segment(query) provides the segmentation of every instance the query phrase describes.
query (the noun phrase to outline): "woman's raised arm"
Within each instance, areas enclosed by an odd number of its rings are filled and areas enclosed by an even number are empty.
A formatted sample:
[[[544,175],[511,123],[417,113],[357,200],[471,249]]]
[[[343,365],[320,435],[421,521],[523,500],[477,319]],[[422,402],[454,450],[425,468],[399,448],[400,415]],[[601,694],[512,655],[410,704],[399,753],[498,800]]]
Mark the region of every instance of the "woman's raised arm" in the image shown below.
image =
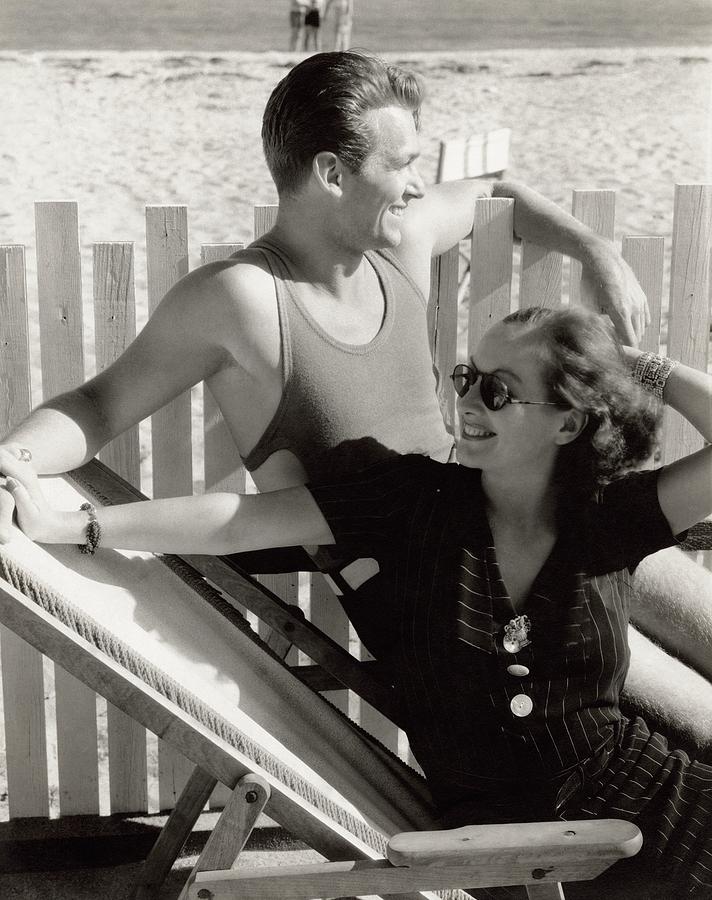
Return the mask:
[[[677,364],[667,373],[670,362],[650,354],[642,354],[637,350],[626,348],[626,354],[633,363],[645,386],[662,392],[664,403],[679,412],[701,435],[706,443],[705,447],[665,466],[658,479],[658,496],[662,510],[674,534],[678,534],[712,514],[712,411],[712,376],[683,364]]]

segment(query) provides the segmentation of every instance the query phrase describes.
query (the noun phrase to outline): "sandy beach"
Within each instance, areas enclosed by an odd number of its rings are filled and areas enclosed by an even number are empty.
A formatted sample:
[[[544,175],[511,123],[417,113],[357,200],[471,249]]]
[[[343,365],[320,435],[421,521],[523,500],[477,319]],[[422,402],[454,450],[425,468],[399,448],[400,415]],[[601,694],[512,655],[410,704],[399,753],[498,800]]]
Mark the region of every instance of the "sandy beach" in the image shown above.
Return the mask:
[[[19,53],[0,52],[0,76],[5,87],[0,100],[0,242],[27,244],[29,293],[34,290],[34,200],[71,199],[79,201],[82,245],[88,255],[92,240],[142,240],[144,206],[148,203],[188,205],[192,264],[197,264],[201,241],[251,240],[252,205],[277,200],[260,148],[261,111],[272,88],[299,56],[283,53],[196,54],[88,52]],[[568,208],[572,188],[614,188],[618,190],[617,237],[625,233],[669,234],[673,183],[701,181],[710,176],[710,86],[712,47],[647,48],[410,53],[388,54],[389,58],[410,66],[424,77],[428,92],[422,127],[422,171],[426,179],[434,179],[439,139],[506,126],[513,129],[511,177],[522,180]],[[137,246],[137,289],[141,298],[146,275]]]

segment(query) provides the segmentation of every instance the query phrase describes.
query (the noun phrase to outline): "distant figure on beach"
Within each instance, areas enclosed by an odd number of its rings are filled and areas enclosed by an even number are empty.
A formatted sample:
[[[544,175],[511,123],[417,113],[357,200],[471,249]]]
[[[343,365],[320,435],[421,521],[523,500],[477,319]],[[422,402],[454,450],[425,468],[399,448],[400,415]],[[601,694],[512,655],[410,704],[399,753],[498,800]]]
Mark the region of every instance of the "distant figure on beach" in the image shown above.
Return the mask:
[[[304,50],[307,51],[311,48],[318,53],[321,49],[321,0],[311,0],[311,3],[306,12],[304,23],[305,28],[304,35]]]
[[[293,51],[297,50],[301,43],[304,30],[304,23],[306,11],[306,4],[305,0],[291,0],[289,15],[290,31],[289,51]]]
[[[354,0],[328,0],[325,10],[324,19],[326,20],[330,10],[333,6],[336,16],[334,30],[334,44],[333,49],[336,51],[348,50],[351,44],[351,37],[353,22],[354,4]]]

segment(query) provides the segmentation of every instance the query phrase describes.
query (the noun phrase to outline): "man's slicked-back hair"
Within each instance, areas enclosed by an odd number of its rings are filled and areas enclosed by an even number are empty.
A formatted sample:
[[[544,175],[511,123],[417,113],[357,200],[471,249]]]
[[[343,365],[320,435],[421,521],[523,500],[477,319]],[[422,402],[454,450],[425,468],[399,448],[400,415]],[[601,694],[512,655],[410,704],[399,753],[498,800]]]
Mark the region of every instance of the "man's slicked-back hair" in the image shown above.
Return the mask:
[[[267,163],[280,196],[294,194],[302,185],[308,176],[314,157],[321,151],[332,152],[354,172],[358,172],[371,149],[371,131],[364,127],[363,116],[370,111],[390,106],[399,106],[411,112],[417,128],[423,93],[422,85],[416,75],[361,51],[318,53],[299,63],[275,87],[265,108],[262,127],[262,142]]]

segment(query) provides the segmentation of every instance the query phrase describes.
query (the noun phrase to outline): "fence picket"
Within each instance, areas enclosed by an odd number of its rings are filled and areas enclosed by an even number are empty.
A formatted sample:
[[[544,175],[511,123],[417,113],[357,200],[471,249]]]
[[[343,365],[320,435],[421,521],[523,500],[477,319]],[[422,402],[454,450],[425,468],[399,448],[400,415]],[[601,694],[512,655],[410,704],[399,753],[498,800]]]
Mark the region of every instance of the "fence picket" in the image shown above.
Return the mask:
[[[562,295],[563,265],[563,255],[557,252],[549,251],[528,241],[523,241],[521,250],[519,296],[519,307],[539,306],[556,307],[561,303]]]
[[[2,676],[7,785],[10,818],[49,815],[48,781],[42,655],[4,626],[0,626],[0,661]],[[0,433],[5,433],[29,414],[31,407],[31,392],[25,254],[24,246],[0,246],[0,391]]]
[[[82,320],[81,276],[78,211],[76,202],[40,202],[35,205],[36,229],[38,294],[42,366],[43,398],[47,399],[77,386],[84,381],[84,356]],[[87,747],[87,735],[91,740],[91,732],[83,732],[84,727],[96,729],[96,695],[59,666],[55,666],[56,713],[57,717],[57,755],[61,814],[99,813],[97,741]]]
[[[151,417],[153,476],[153,497],[163,497],[193,494],[191,427],[191,405],[190,392],[186,391],[165,406]],[[149,314],[153,313],[165,293],[188,271],[187,207],[149,206],[146,210],[147,285]]]
[[[468,332],[468,352],[472,351],[478,340],[488,327],[509,313],[511,308],[511,293],[513,238],[513,215],[514,201],[507,198],[476,200],[471,252],[470,304]]]
[[[35,206],[38,295],[43,391],[43,399],[47,399],[81,384],[84,379],[84,367],[82,323],[81,274],[78,215],[76,202],[37,202]]]
[[[2,684],[5,721],[5,741],[9,818],[36,817],[49,817],[49,801],[45,712],[42,655],[3,625],[0,629],[0,658],[2,665]]]
[[[573,190],[572,212],[574,216],[598,234],[612,240],[614,236],[615,204],[615,191],[609,190]],[[582,303],[596,309],[595,297],[590,296],[590,288],[588,284],[582,282],[582,264],[572,258],[570,266],[570,304]]]
[[[437,376],[438,399],[447,430],[454,435],[455,423],[455,394],[449,377],[458,359],[458,330],[459,312],[458,303],[460,248],[456,246],[433,260],[431,268],[431,293],[428,304],[428,325],[431,351]]]
[[[148,796],[147,773],[148,767],[146,729],[107,700],[108,757],[109,761],[109,797],[111,814],[124,813],[138,813],[148,811]]]
[[[209,388],[205,384],[203,400],[204,434],[204,479],[206,491],[225,491],[244,492],[246,488],[246,471],[240,460],[239,454],[231,435]],[[204,244],[201,249],[201,260],[203,264],[224,260],[232,254],[243,247],[242,243]]]
[[[674,206],[668,337],[668,352],[671,357],[706,371],[709,360],[710,308],[710,252],[712,248],[712,185],[693,185],[676,185]],[[677,458],[684,453],[702,446],[702,440],[689,423],[672,410],[666,410],[673,414],[666,416],[665,427],[664,458],[669,461]]]
[[[98,373],[108,367],[126,348],[136,336],[136,321],[133,249],[133,243],[96,243],[93,247],[93,278],[96,368]],[[134,426],[108,444],[100,452],[99,457],[103,462],[132,484],[140,488],[140,455],[138,426]]]
[[[190,392],[186,391],[165,406],[151,417],[153,475],[153,497],[163,497],[193,494],[192,457],[192,421]],[[188,250],[187,209],[183,206],[148,206],[146,210],[147,283],[149,314],[153,312],[165,293],[188,272]],[[194,768],[193,764],[163,741],[158,741],[159,805],[161,810],[171,809]]]
[[[336,599],[333,592],[321,573],[315,572],[309,575],[310,590],[309,619],[314,625],[342,647],[349,650],[349,641],[350,633],[349,622],[341,606]],[[349,705],[348,690],[323,691],[325,697],[338,708],[347,714]]]
[[[640,342],[641,350],[659,352],[661,336],[664,256],[664,237],[627,236],[622,239],[622,255],[631,267],[646,296],[650,310],[651,320]]]
[[[55,666],[56,715],[59,783],[59,806],[61,815],[99,814],[98,754],[96,700],[96,694],[85,686],[83,682],[59,666]]]
[[[31,409],[31,394],[27,296],[24,246],[16,245],[0,245],[0,346],[3,350],[0,354],[0,433],[4,434],[14,425],[26,417]]]
[[[286,602],[297,605],[299,601],[299,584],[298,577],[293,574],[262,574],[258,576],[258,581]],[[258,239],[273,227],[276,221],[278,207],[273,204],[267,204],[254,207],[254,238]],[[258,623],[258,631],[263,638],[267,634],[268,630],[263,623]],[[290,663],[295,662],[296,652],[291,650],[286,660]]]
[[[276,222],[278,207],[276,204],[261,204],[254,207],[254,220],[253,222],[255,239],[259,238],[272,228]]]
[[[97,374],[110,365],[132,341],[136,334],[136,321],[133,242],[102,243],[93,244],[93,278],[96,366]],[[146,732],[144,728],[112,704],[107,702],[107,724],[110,812],[114,813],[146,811],[148,806]],[[140,454],[138,426],[134,426],[108,444],[99,455],[100,459],[133,485],[140,487]]]

